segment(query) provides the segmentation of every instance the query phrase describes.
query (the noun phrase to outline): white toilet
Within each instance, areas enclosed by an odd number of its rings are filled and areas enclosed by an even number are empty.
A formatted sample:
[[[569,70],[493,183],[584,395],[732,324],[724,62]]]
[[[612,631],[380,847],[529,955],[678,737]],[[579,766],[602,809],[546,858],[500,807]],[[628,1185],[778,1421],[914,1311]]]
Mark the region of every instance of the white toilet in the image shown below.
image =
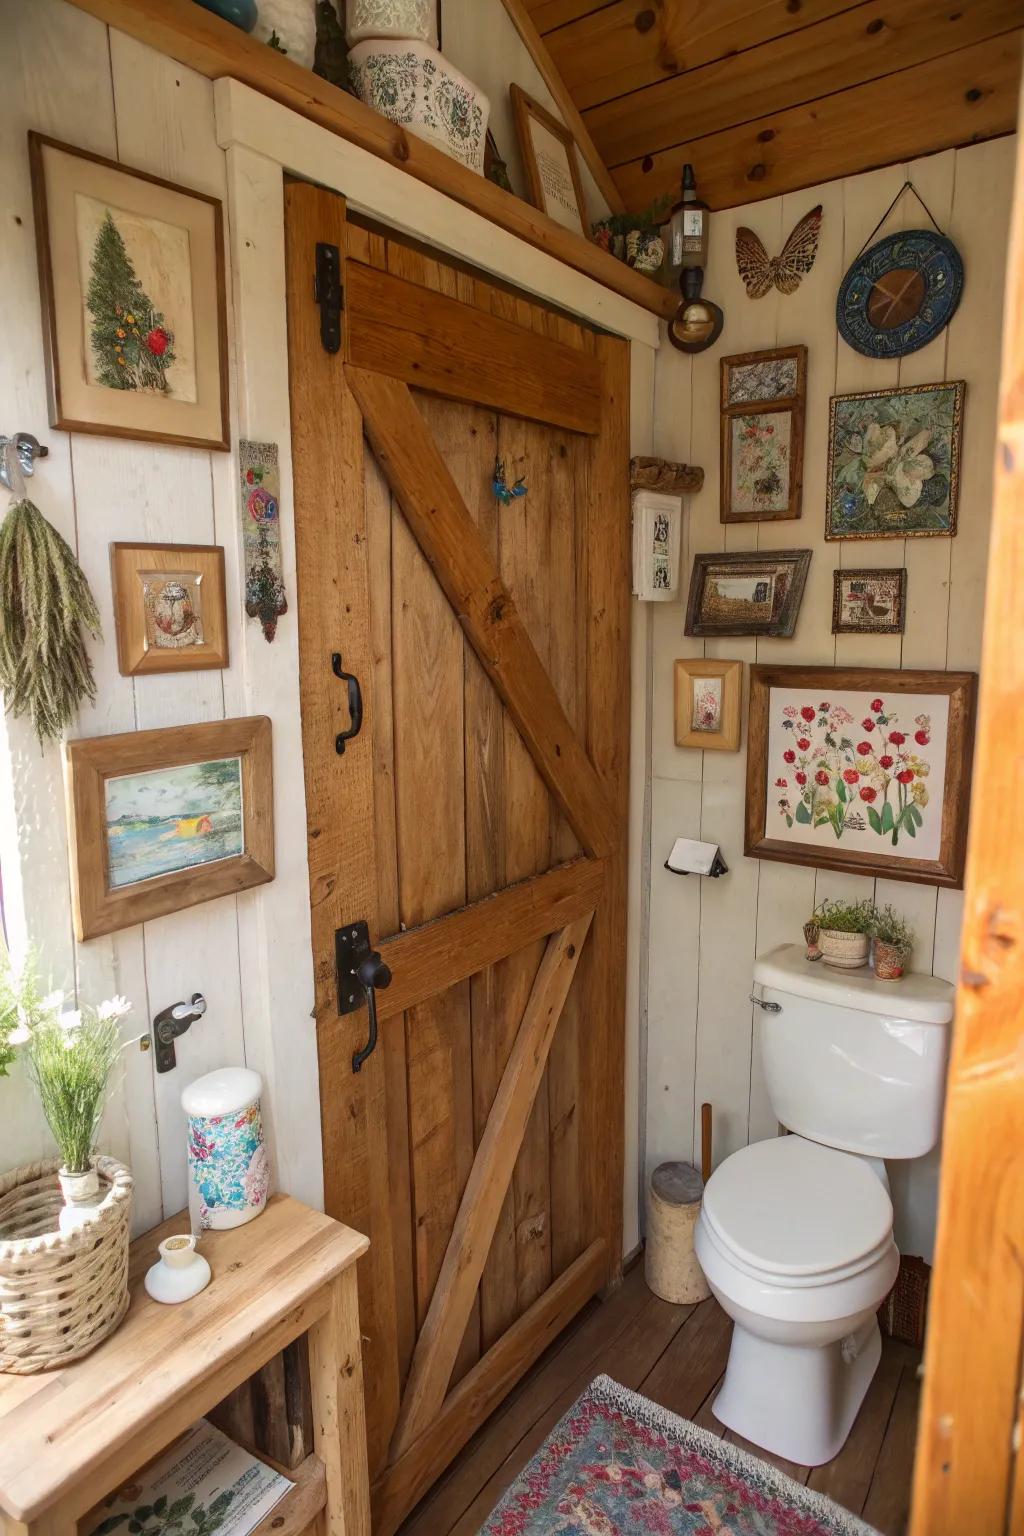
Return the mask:
[[[940,980],[910,973],[897,983],[878,981],[870,970],[840,972],[807,960],[801,945],[782,946],[754,962],[754,1001],[763,1011],[761,1042],[765,1075],[773,1109],[791,1135],[753,1144],[727,1157],[708,1181],[695,1237],[695,1250],[713,1292],[735,1324],[726,1375],[712,1410],[720,1422],[757,1445],[802,1465],[819,1465],[835,1457],[849,1433],[880,1358],[881,1340],[875,1313],[896,1279],[899,1257],[893,1235],[893,1212],[883,1159],[919,1158],[936,1144],[940,1130],[954,988]]]

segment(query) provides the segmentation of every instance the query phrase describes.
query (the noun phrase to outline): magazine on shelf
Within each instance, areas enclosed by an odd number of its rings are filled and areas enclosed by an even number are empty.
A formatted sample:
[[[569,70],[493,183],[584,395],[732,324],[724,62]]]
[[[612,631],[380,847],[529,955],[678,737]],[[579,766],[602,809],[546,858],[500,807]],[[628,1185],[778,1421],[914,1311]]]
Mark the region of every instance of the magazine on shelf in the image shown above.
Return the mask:
[[[205,1420],[199,1420],[173,1446],[118,1489],[102,1504],[85,1536],[213,1536],[248,1536],[294,1485]]]

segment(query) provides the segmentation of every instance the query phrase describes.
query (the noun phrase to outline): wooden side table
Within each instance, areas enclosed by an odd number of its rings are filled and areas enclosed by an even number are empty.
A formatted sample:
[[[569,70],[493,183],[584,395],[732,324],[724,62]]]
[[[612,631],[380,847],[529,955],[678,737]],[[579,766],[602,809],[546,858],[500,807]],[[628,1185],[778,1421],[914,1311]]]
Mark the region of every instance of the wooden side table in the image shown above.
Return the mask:
[[[368,1248],[368,1239],[287,1196],[274,1196],[259,1219],[233,1230],[205,1234],[202,1247],[214,1276],[206,1291],[184,1304],[166,1307],[149,1298],[141,1282],[161,1239],[189,1228],[186,1214],[173,1218],[132,1244],[131,1306],[122,1326],[89,1356],[64,1368],[26,1377],[0,1375],[0,1516],[6,1536],[74,1536],[81,1517],[295,1339],[308,1331],[315,1452],[288,1475],[297,1484],[257,1529],[258,1536],[299,1536],[310,1527],[331,1536],[370,1536],[370,1518],[355,1260]]]

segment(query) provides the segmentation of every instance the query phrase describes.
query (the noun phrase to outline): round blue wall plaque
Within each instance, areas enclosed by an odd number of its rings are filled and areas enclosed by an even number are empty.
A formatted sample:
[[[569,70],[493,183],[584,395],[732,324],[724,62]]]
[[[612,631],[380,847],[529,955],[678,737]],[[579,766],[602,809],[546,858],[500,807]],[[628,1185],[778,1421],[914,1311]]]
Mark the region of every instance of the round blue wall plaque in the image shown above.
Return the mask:
[[[837,326],[846,343],[862,354],[879,359],[900,357],[924,347],[949,323],[961,299],[964,272],[962,259],[954,243],[941,233],[921,229],[898,232],[887,236],[856,258],[844,277],[837,299]]]

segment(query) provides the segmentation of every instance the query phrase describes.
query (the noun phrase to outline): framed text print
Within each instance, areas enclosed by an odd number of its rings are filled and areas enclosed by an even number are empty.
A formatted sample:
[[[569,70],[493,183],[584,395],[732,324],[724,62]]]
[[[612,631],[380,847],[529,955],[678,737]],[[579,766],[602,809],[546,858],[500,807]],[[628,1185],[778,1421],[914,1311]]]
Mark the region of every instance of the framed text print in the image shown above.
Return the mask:
[[[972,673],[755,665],[751,670],[748,739],[745,854],[855,873],[955,887],[962,886],[966,844],[977,676]]]
[[[586,236],[589,232],[586,207],[575,142],[571,133],[562,123],[514,82],[510,92],[517,135],[528,181],[531,201],[552,219],[575,233]]]
[[[51,425],[61,429],[222,449],[229,448],[223,211],[218,200],[30,132],[29,141]]]

